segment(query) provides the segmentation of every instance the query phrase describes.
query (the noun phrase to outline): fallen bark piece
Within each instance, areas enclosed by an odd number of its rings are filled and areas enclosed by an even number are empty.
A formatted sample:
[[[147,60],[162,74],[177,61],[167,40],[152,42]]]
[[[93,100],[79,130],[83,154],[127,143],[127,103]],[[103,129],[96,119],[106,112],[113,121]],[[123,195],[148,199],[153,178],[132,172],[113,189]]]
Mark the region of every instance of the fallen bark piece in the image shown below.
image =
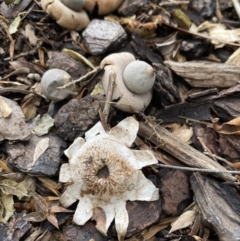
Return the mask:
[[[194,173],[191,178],[191,184],[195,195],[195,199],[201,211],[203,218],[203,220],[212,226],[218,236],[220,241],[239,240],[240,238],[240,196],[234,187],[218,182],[212,178],[204,176],[198,173]]]
[[[211,128],[209,128],[203,125],[197,123],[193,123],[193,128],[194,136],[193,134],[192,142],[195,148],[202,152],[209,150],[207,151],[210,153],[217,155],[219,150],[218,136],[216,132]]]
[[[156,147],[161,149],[165,151],[178,159],[187,165],[194,167],[210,169],[218,171],[222,171],[222,173],[215,174],[225,180],[232,181],[236,181],[236,178],[231,175],[232,174],[225,173],[226,169],[225,168],[202,153],[198,151],[189,145],[180,140],[171,133],[161,126],[149,118],[142,115],[146,122],[140,122],[138,134],[139,135],[153,143]]]
[[[90,221],[83,226],[71,225],[67,226],[65,236],[66,241],[73,241],[86,240],[107,241],[108,239],[108,238],[99,232],[96,228],[94,223]]]
[[[22,220],[22,217],[26,214],[22,213],[16,213],[10,220],[7,224],[0,223],[0,240],[5,241],[19,241],[30,229],[32,225],[28,221]]]
[[[133,15],[148,3],[148,0],[134,0],[136,1],[129,0],[125,0],[127,1],[123,1],[123,2],[120,7],[119,7],[117,11],[118,11],[119,14],[125,16],[131,16]]]
[[[173,80],[172,75],[170,69],[159,63],[154,63],[153,66],[156,72],[156,80],[154,84],[154,89],[157,93],[159,101],[160,104],[165,107],[166,106],[172,105],[181,102],[181,98],[180,98],[178,89]]]
[[[4,117],[3,105],[2,107],[1,105],[0,114],[0,141],[4,140],[5,139],[13,141],[18,140],[28,140],[31,134],[29,129],[26,123],[25,122],[24,115],[21,109],[16,102],[13,101],[4,97],[0,96],[0,100],[6,104],[11,111],[12,112],[8,115],[10,116]]]
[[[104,104],[104,96],[88,96],[80,100],[73,99],[61,108],[55,116],[55,125],[57,128],[57,134],[66,140],[73,141],[77,137],[82,137],[85,133],[90,128],[99,121],[99,116],[98,111],[103,108]]]
[[[8,164],[14,169],[34,175],[40,175],[52,176],[56,174],[58,170],[60,163],[60,158],[64,149],[66,148],[66,144],[61,138],[54,134],[50,134],[43,137],[39,137],[33,134],[29,142],[23,143],[16,143],[12,144],[6,143],[6,151],[10,158]],[[50,144],[46,148],[46,140]],[[43,142],[44,146],[38,146]]]
[[[116,22],[112,22],[104,20],[92,20],[86,29],[82,32],[83,41],[87,48],[89,52],[93,55],[97,55],[102,54],[108,51],[118,49],[119,46],[126,40],[127,36],[125,31],[120,24]]]
[[[181,214],[186,207],[190,204],[191,200],[191,194],[190,190],[189,179],[187,175],[182,171],[176,170],[163,169],[157,174],[160,178],[160,185],[159,187],[161,196],[163,200],[163,212],[167,215],[173,215],[173,216]]]
[[[239,99],[238,92],[235,93],[236,96],[226,96],[222,98],[215,100],[212,105],[212,109],[222,121],[229,121],[229,120],[240,116],[240,110]]]
[[[239,84],[240,74],[240,70],[238,66],[228,64],[224,63],[215,63],[204,61],[190,61],[182,63],[178,62],[170,61],[164,61],[165,65],[173,70],[177,74],[182,77],[193,87],[223,88],[235,86],[235,85]]]
[[[186,123],[187,118],[203,121],[210,121],[212,117],[211,112],[211,102],[209,101],[201,101],[203,102],[193,103],[189,103],[185,102],[174,104],[175,105],[168,106],[163,110],[157,111],[156,115],[157,119],[161,121],[162,124],[167,123]]]
[[[154,52],[144,41],[144,40],[137,35],[132,34],[132,40],[130,43],[134,50],[140,57],[142,60],[147,61],[151,63],[163,63],[163,61],[160,55]]]
[[[143,201],[139,201],[127,202],[126,207],[129,217],[129,225],[127,229],[126,239],[127,238],[133,236],[144,230],[146,228],[155,223],[159,220],[161,213],[162,215],[162,210],[161,199],[156,201],[147,202]],[[110,235],[116,236],[116,228],[114,223],[109,231],[108,236],[112,236]]]
[[[234,135],[224,135],[220,134],[217,142],[218,144],[217,154],[218,156],[222,156],[228,160],[229,161],[234,162],[232,163],[239,161],[240,159],[240,148],[239,150],[240,142],[240,136]]]
[[[147,202],[143,201],[139,201],[127,202],[127,203],[126,207],[129,215],[129,224],[126,237],[129,237],[143,230],[147,227],[155,223],[159,218],[162,212],[161,203],[160,199],[156,201]]]

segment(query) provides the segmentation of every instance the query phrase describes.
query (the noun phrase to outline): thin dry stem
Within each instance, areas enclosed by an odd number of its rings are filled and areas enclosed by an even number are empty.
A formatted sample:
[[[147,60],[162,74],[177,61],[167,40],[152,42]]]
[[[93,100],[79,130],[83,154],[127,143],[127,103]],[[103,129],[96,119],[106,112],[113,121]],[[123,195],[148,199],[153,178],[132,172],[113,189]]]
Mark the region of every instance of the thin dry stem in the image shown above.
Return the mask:
[[[94,69],[83,76],[82,76],[78,79],[74,80],[71,82],[62,86],[61,86],[56,89],[63,89],[80,82],[86,79],[97,72],[100,68],[98,67]]]
[[[142,117],[145,122],[140,122],[139,130],[138,135],[148,140],[154,144],[158,148],[162,149],[176,158],[187,165],[192,167],[208,169],[219,171],[220,173],[216,174],[225,180],[230,181],[236,181],[236,178],[229,174],[228,171],[226,174],[227,169],[207,156],[200,152],[195,149],[184,142],[179,140],[178,138],[161,126],[154,121],[142,114],[139,114],[141,119]]]
[[[109,76],[109,82],[106,96],[106,100],[103,111],[104,118],[106,123],[108,123],[108,118],[110,110],[112,97],[114,89],[116,78],[116,73],[111,73]]]
[[[176,166],[161,164],[154,164],[157,166],[164,168],[168,168],[180,170],[196,172],[209,173],[214,173],[212,174],[219,173],[219,174],[221,173],[238,174],[239,176],[240,172],[240,171],[231,170],[221,171],[210,169],[203,169],[199,168],[185,167]]]
[[[240,5],[238,1],[239,0],[232,0],[233,4],[234,7],[237,14],[240,20]]]
[[[170,1],[162,3],[159,3],[159,6],[168,6],[183,5],[187,5],[191,2],[189,1],[178,1],[170,0]]]

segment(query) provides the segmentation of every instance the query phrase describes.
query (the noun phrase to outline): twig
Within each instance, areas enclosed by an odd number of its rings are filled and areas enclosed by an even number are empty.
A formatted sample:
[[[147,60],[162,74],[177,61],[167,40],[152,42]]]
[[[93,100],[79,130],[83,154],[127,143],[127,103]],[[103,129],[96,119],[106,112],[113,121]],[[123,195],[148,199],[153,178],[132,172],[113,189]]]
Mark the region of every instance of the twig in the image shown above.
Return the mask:
[[[221,12],[219,1],[220,0],[216,0],[216,8],[215,12],[217,17],[219,21],[222,21],[223,17],[223,16]]]
[[[63,89],[75,84],[81,82],[81,81],[86,79],[90,76],[97,72],[100,68],[98,67],[94,69],[78,79],[74,80],[71,82],[62,86],[56,88],[59,89]]]
[[[180,140],[175,136],[164,128],[143,114],[139,114],[139,118],[143,118],[144,122],[141,121],[139,124],[139,130],[138,135],[148,140],[154,144],[158,148],[162,149],[176,158],[187,165],[198,168],[211,169],[221,172],[217,175],[225,180],[230,181],[236,181],[236,178],[228,173],[223,173],[227,170],[223,166],[218,163],[213,161],[212,159]]]
[[[116,73],[111,73],[109,76],[109,82],[107,91],[106,100],[103,111],[104,118],[106,123],[108,123],[108,118],[110,110],[112,97],[114,89],[116,77]]]
[[[172,1],[161,3],[159,3],[159,6],[167,6],[182,5],[187,5],[191,2],[189,1],[178,1],[170,0]]]
[[[23,53],[22,53],[18,55],[13,56],[12,58],[10,57],[5,58],[4,61],[10,61],[10,60],[22,57],[26,57],[25,56],[36,54],[34,53],[37,52],[40,46],[42,45],[43,41],[39,41],[37,45],[31,50],[27,52]]]
[[[110,128],[107,123],[104,116],[103,112],[101,109],[98,111],[100,120],[103,127],[106,132],[107,132],[111,129]]]
[[[204,150],[204,153],[208,153],[209,158],[210,156],[215,162],[216,160],[216,159],[213,155],[213,154],[205,144],[202,138],[198,137],[197,138],[201,144]]]
[[[211,173],[215,174],[216,173],[223,173],[236,174],[240,174],[240,171],[228,170],[224,171],[209,169],[194,168],[190,167],[184,167],[176,166],[161,164],[154,164],[157,166],[165,168],[169,168],[173,169],[189,171],[196,172]]]
[[[233,4],[234,7],[237,14],[240,20],[240,5],[238,1],[239,0],[232,0]]]

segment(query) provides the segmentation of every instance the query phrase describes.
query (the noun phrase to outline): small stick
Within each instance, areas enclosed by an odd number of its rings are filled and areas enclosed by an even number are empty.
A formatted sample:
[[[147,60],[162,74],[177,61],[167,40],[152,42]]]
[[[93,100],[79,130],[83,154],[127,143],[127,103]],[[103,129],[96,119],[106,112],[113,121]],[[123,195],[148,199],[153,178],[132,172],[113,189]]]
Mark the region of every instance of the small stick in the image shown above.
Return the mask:
[[[207,147],[202,139],[203,138],[198,137],[197,138],[201,144],[204,149],[204,153],[208,153],[209,158],[210,157],[215,161],[217,161],[215,157],[214,157],[212,153],[209,149],[208,147],[207,149]]]
[[[139,118],[141,118],[145,121],[139,123],[139,128],[138,135],[148,140],[153,143],[156,147],[161,149],[165,151],[173,156],[182,162],[189,166],[192,166],[197,168],[201,168],[215,170],[221,172],[217,175],[226,180],[235,182],[237,178],[228,173],[223,173],[228,170],[222,166],[218,163],[213,161],[212,159],[200,152],[195,149],[179,139],[171,133],[151,119],[143,114],[139,113]]]
[[[31,55],[35,54],[43,43],[44,42],[40,40],[37,44],[38,45],[31,50],[27,52],[19,54],[20,55],[14,55],[11,59],[11,57],[4,58],[4,61],[8,61],[14,59],[27,56],[30,55]]]
[[[81,82],[81,81],[86,79],[90,76],[97,72],[100,68],[98,67],[94,69],[83,76],[82,76],[78,79],[74,80],[71,82],[62,86],[56,88],[59,89],[63,89],[75,84]]]
[[[182,5],[187,5],[191,2],[189,1],[178,1],[170,0],[172,1],[161,3],[159,3],[159,6],[167,6]]]
[[[215,174],[216,173],[223,173],[236,174],[240,174],[240,171],[228,170],[224,171],[209,169],[194,168],[190,167],[184,167],[176,166],[161,164],[154,164],[157,166],[164,168],[168,168],[180,170],[196,172],[211,173]]]
[[[107,123],[104,116],[103,111],[101,109],[97,112],[99,112],[99,117],[102,125],[105,131],[107,132],[111,129],[110,128]]]
[[[219,0],[216,0],[216,8],[215,12],[217,17],[219,21],[222,21],[223,17],[222,13],[221,12],[220,7]]]
[[[240,19],[240,5],[238,1],[239,0],[232,0],[233,4],[233,5],[238,16]]]
[[[116,73],[111,73],[109,76],[109,82],[107,91],[106,100],[103,111],[104,118],[106,123],[108,123],[108,118],[110,110],[112,97],[114,89],[116,77]]]

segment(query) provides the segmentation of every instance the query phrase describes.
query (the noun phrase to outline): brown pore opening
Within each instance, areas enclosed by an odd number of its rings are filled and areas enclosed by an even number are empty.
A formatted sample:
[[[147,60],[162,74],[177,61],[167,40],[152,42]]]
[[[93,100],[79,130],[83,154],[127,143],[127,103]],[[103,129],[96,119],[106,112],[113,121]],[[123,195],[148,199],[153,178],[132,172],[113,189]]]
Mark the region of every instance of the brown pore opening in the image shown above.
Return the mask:
[[[109,170],[107,166],[106,165],[104,166],[98,171],[97,176],[97,177],[102,178],[108,178],[109,176]]]

